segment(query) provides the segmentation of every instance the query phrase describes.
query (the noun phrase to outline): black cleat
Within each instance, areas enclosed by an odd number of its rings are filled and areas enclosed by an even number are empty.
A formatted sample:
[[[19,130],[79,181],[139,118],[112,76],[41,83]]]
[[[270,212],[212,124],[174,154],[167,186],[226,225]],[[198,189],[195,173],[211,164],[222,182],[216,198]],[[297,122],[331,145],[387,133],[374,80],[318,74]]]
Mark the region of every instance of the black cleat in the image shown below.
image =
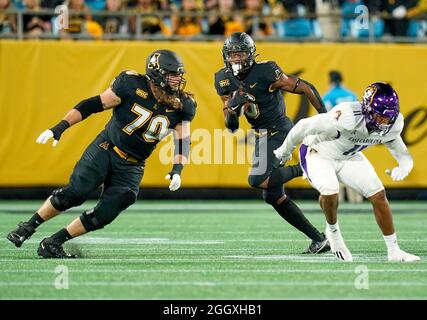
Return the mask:
[[[324,235],[324,240],[323,240],[319,242],[313,240],[312,242],[308,248],[303,254],[318,254],[327,252],[331,250],[329,242],[325,235],[322,233],[323,237]]]
[[[25,240],[29,239],[36,230],[31,225],[26,222],[21,222],[18,224],[18,228],[12,231],[7,235],[7,239],[13,243],[14,243],[16,247],[21,247]]]
[[[40,244],[37,251],[38,255],[44,258],[58,258],[63,259],[72,258],[76,258],[76,256],[75,255],[66,253],[63,248],[62,245],[55,242],[50,238],[44,238],[40,243]]]

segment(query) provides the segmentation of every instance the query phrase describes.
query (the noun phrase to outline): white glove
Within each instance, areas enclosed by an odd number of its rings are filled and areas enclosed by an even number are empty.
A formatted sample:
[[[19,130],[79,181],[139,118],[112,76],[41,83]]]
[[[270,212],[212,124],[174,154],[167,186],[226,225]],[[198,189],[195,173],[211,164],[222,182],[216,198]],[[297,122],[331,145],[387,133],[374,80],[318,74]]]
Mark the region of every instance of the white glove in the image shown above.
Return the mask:
[[[41,134],[39,136],[36,141],[38,143],[43,144],[47,144],[45,143],[49,141],[48,140],[54,137],[54,136],[53,132],[49,129],[47,129]],[[58,142],[59,141],[54,139],[52,145],[54,148],[57,144]]]
[[[392,169],[386,169],[386,174],[390,175],[393,181],[401,181],[405,179],[408,176],[409,172],[408,170],[403,169],[399,167],[396,167],[391,170]]]
[[[165,179],[170,180],[171,180],[169,187],[170,192],[171,191],[175,191],[179,189],[181,185],[181,179],[179,174],[173,174],[172,178],[170,174],[167,174],[165,178]]]
[[[402,6],[399,6],[392,11],[392,16],[397,19],[402,19],[406,16],[407,10],[405,6],[401,5]]]
[[[273,151],[276,157],[284,163],[287,161],[290,161],[292,158],[292,154],[285,154],[283,149],[280,146],[279,148]]]

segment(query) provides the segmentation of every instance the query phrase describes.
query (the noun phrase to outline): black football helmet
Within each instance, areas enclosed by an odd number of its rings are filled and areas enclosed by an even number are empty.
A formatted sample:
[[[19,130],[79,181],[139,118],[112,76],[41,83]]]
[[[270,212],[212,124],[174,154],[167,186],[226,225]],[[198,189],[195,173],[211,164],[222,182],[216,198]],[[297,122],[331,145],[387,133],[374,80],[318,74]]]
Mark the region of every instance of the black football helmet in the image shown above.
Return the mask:
[[[243,32],[235,32],[229,37],[225,40],[222,51],[223,55],[223,59],[226,67],[228,71],[233,73],[236,76],[243,73],[249,69],[253,64],[255,59],[255,55],[256,49],[255,44],[252,38],[247,34]],[[239,58],[232,57],[232,53],[245,53],[239,61]]]
[[[180,57],[172,51],[168,50],[156,50],[147,57],[146,64],[146,74],[147,78],[162,89],[168,94],[173,95],[179,95],[183,92],[186,82],[183,76],[185,72],[183,63]]]

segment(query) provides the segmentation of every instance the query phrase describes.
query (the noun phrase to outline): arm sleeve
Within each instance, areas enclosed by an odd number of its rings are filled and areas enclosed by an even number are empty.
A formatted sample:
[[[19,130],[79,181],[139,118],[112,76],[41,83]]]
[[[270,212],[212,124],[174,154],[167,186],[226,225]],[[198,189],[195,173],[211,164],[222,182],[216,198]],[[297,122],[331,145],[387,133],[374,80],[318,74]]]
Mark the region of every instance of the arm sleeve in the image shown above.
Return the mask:
[[[128,76],[125,71],[123,71],[114,79],[111,85],[111,88],[114,93],[119,97],[122,98],[126,96],[127,94],[127,90],[126,81],[127,76]]]
[[[398,163],[399,167],[409,172],[412,170],[413,166],[413,161],[412,157],[407,148],[405,144],[400,136],[399,135],[397,139],[384,143],[393,157]]]
[[[303,140],[305,136],[312,135],[322,135],[329,136],[333,137],[338,135],[339,131],[335,123],[331,119],[331,113],[323,113],[304,119],[300,120],[290,131],[280,149],[284,150],[282,154],[290,155],[298,144]]]

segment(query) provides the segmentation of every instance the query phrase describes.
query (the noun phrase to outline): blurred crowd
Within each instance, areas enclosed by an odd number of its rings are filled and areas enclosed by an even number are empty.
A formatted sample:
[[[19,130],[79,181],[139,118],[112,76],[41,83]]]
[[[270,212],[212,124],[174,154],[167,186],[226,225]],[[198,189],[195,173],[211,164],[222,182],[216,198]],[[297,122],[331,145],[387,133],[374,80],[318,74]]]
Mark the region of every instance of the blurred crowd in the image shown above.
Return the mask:
[[[0,0],[0,36],[17,33],[18,24],[17,12],[8,10],[13,9],[23,12],[22,25],[23,34],[27,37],[39,37],[43,35],[50,35],[65,38],[83,34],[99,38],[108,35],[122,36],[131,39],[135,34],[165,37],[177,36],[190,37],[225,36],[238,31],[243,31],[257,38],[311,37],[327,40],[334,40],[347,37],[360,38],[372,36],[379,38],[386,36],[399,37],[426,37],[427,29],[427,0],[411,0],[407,1],[393,0],[266,0],[102,0]],[[61,28],[61,16],[52,12],[58,5],[66,5],[69,9],[67,29]],[[369,20],[363,15],[369,12]],[[51,14],[46,9],[52,10]]]

